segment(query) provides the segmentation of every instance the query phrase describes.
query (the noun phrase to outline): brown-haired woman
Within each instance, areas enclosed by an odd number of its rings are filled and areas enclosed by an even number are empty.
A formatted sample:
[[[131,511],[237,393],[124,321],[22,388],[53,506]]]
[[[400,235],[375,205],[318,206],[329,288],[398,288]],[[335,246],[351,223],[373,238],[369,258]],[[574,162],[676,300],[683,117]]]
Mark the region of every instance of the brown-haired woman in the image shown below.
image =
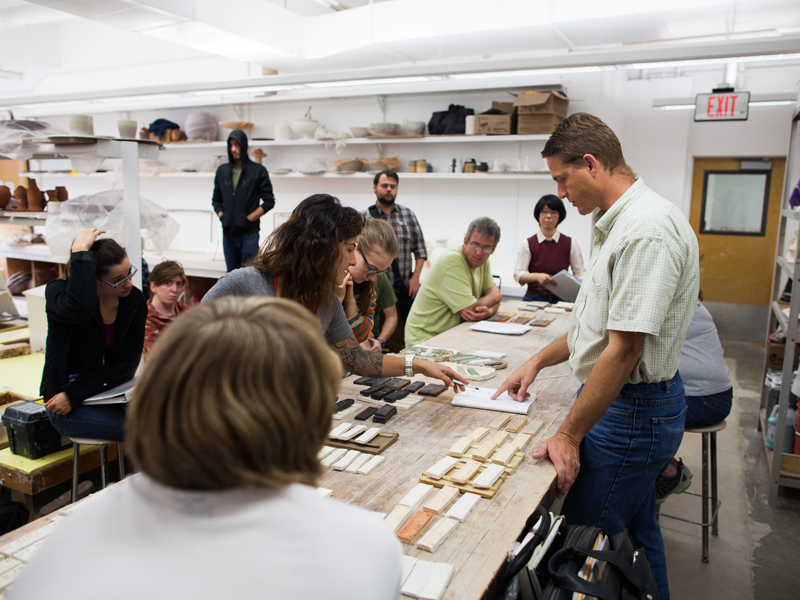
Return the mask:
[[[150,276],[150,289],[152,296],[148,301],[148,311],[145,331],[144,354],[148,353],[165,328],[173,322],[182,313],[188,310],[188,306],[178,300],[185,288],[187,280],[183,267],[177,261],[165,261],[156,265]]]
[[[61,434],[67,436],[122,441],[124,432],[125,406],[121,404],[87,406],[82,403],[85,399],[132,379],[141,359],[147,310],[143,293],[132,285],[131,279],[136,272],[122,247],[112,239],[96,240],[104,231],[93,228],[79,232],[72,246],[67,278],[50,281],[45,290],[48,329],[45,358],[40,392],[44,398],[50,421]]]
[[[337,295],[342,302],[345,314],[356,338],[365,350],[381,352],[383,345],[372,336],[372,332],[375,315],[376,299],[376,282],[378,277],[389,269],[398,251],[397,237],[391,225],[385,220],[368,218],[362,231],[357,240],[356,265],[350,265],[342,284],[336,288]]]
[[[441,380],[447,385],[467,384],[463,378],[451,370],[429,361],[414,360],[412,355],[401,358],[365,351],[358,342],[333,289],[341,284],[350,266],[356,264],[357,239],[364,226],[364,217],[354,209],[342,206],[338,199],[326,194],[316,194],[302,201],[294,210],[288,220],[273,232],[251,266],[236,270],[221,277],[218,282],[204,297],[203,302],[230,295],[245,296],[257,295],[274,296],[295,300],[310,310],[321,323],[327,340],[339,354],[345,369],[356,374],[369,377],[412,376],[417,373]]]
[[[109,588],[117,599],[159,598],[206,600],[225,598],[359,599],[394,600],[399,596],[402,550],[391,530],[375,514],[339,501],[321,498],[313,487],[323,471],[317,456],[329,433],[333,399],[339,391],[341,366],[313,315],[293,301],[262,298],[225,298],[193,308],[168,328],[153,349],[130,403],[127,440],[140,473],[110,488],[65,520],[26,566],[7,597],[12,598],[47,598],[65,594],[75,598],[107,598]],[[91,565],[97,574],[91,586],[83,586],[85,565]]]

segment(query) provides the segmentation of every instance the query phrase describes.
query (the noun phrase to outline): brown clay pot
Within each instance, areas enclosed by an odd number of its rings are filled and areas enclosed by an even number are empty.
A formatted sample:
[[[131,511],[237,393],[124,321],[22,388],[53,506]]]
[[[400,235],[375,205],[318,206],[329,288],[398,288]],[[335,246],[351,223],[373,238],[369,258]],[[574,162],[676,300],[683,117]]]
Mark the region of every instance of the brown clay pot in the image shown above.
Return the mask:
[[[18,211],[27,211],[29,210],[28,205],[27,194],[26,192],[26,196],[22,199],[19,202],[16,209]]]
[[[27,191],[25,187],[21,185],[20,185],[15,189],[14,194],[14,198],[15,198],[21,201],[27,199]]]
[[[46,191],[47,197],[47,201],[49,202],[58,201],[57,192],[58,191],[54,189],[52,190],[48,190]]]
[[[39,189],[35,180],[31,179],[29,182],[29,186],[27,196],[28,206],[28,210],[33,211],[42,211],[44,206],[43,204],[44,194]]]
[[[62,186],[58,186],[55,190],[57,193],[57,200],[61,202],[68,200],[68,193],[66,187]]]
[[[12,196],[11,191],[9,187],[2,185],[4,186],[0,186],[0,211],[6,208],[10,201]]]

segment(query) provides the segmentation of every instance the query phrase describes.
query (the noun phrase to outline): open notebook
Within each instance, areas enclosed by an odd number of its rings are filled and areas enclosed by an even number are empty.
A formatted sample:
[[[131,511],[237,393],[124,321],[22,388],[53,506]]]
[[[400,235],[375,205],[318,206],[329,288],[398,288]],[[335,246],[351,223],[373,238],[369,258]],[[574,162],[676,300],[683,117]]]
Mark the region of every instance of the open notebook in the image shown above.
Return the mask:
[[[83,401],[83,404],[91,404],[96,405],[126,403],[129,401],[136,383],[136,378],[88,398]]]

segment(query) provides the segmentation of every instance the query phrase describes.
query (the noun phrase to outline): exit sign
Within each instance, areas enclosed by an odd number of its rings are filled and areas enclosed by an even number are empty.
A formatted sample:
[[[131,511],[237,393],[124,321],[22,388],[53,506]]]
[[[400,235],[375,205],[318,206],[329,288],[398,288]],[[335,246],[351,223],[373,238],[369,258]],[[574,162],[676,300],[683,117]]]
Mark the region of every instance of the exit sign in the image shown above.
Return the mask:
[[[748,120],[750,92],[722,92],[707,94],[697,94],[694,121],[717,121]]]

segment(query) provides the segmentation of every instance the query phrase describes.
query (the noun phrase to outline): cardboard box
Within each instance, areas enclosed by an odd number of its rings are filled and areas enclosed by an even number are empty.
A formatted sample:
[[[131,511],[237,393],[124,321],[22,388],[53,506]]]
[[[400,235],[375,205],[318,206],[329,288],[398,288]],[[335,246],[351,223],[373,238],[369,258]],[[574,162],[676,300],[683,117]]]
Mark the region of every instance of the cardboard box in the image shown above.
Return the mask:
[[[769,342],[766,354],[766,367],[774,369],[781,370],[783,367],[785,348],[785,344]],[[796,369],[800,363],[800,346],[799,344],[795,351],[793,369]]]
[[[476,134],[503,135],[516,134],[517,111],[513,103],[493,102],[490,109],[476,116]]]
[[[561,116],[546,114],[537,115],[525,114],[526,115],[519,114],[517,121],[517,135],[540,134],[551,134],[563,119]]]
[[[517,108],[518,116],[535,114],[539,115],[546,114],[559,116],[563,118],[567,116],[569,104],[569,99],[559,92],[526,92],[517,96],[514,104]]]

